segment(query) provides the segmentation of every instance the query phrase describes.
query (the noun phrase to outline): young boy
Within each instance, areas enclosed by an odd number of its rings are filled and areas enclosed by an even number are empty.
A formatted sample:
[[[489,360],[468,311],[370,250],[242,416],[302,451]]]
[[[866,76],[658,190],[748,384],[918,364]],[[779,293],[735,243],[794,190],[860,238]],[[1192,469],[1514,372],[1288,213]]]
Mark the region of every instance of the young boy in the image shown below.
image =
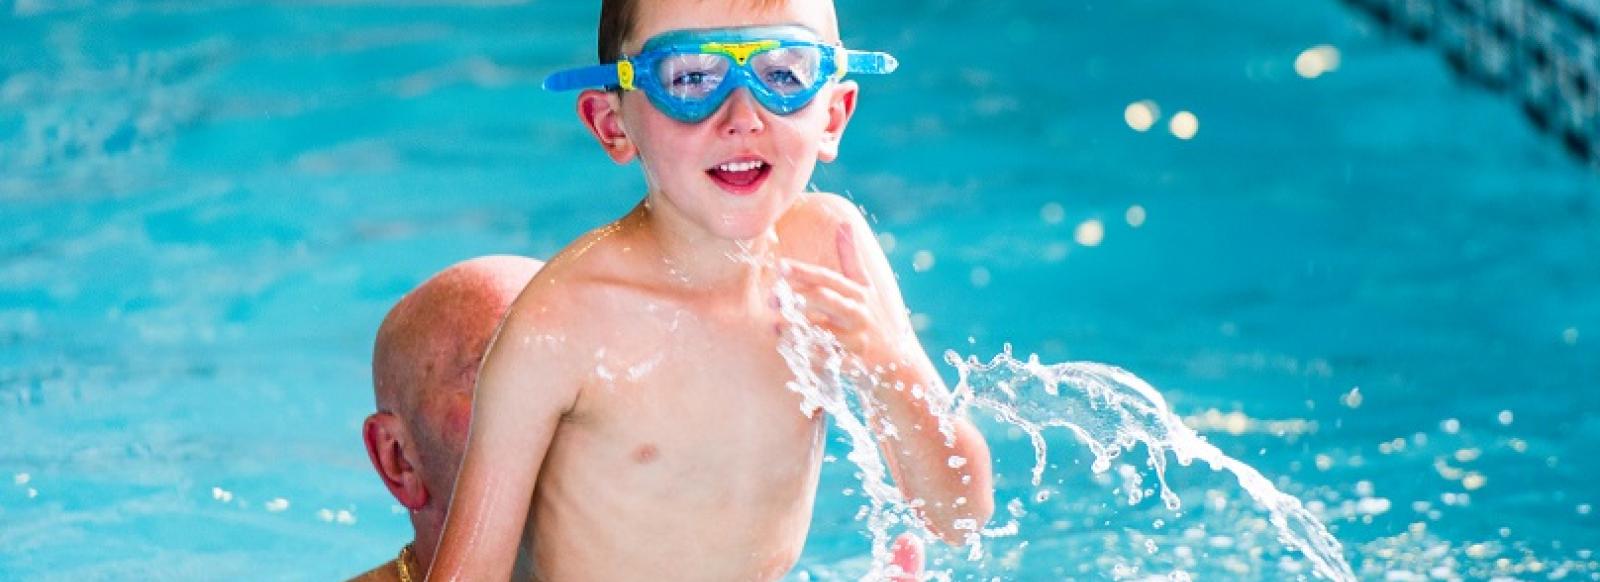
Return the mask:
[[[805,541],[824,448],[824,414],[800,410],[801,397],[785,386],[794,376],[779,353],[784,326],[773,287],[782,277],[804,298],[811,323],[833,333],[861,370],[881,370],[874,385],[860,387],[876,409],[879,439],[897,487],[920,507],[929,529],[949,543],[960,543],[993,513],[988,445],[968,420],[955,418],[953,440],[947,439],[928,401],[948,393],[912,331],[892,271],[856,207],[835,195],[804,193],[816,162],[835,158],[859,91],[841,72],[889,72],[894,63],[888,55],[843,50],[831,0],[604,0],[599,49],[603,65],[555,75],[546,84],[553,89],[612,86],[620,90],[586,90],[578,97],[578,114],[607,154],[620,165],[639,158],[649,187],[643,201],[627,215],[582,237],[552,259],[516,300],[482,366],[468,446],[430,577],[479,580],[531,577],[540,580],[773,580],[794,565]]]

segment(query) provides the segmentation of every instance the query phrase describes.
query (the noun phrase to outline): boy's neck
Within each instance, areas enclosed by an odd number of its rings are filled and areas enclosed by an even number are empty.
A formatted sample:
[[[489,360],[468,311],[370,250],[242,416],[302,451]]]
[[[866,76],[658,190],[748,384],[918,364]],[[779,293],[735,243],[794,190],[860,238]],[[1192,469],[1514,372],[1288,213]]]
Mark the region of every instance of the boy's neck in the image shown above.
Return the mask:
[[[731,291],[752,288],[760,284],[762,268],[775,268],[773,252],[776,240],[775,232],[770,227],[763,235],[751,240],[743,241],[720,238],[668,211],[659,213],[647,202],[639,205],[631,214],[643,236],[648,237],[654,242],[667,270],[669,282],[675,286],[708,290],[715,289]]]

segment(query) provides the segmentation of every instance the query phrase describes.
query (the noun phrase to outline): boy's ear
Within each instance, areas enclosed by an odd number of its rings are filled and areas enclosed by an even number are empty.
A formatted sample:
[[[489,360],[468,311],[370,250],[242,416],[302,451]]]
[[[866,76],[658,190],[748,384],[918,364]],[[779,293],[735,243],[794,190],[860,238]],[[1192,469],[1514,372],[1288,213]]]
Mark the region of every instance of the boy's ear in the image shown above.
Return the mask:
[[[429,493],[417,468],[414,443],[410,441],[408,432],[399,418],[392,413],[378,412],[368,417],[363,424],[363,438],[371,461],[386,487],[400,504],[414,511],[421,509],[429,501]]]
[[[583,91],[578,98],[578,114],[585,126],[598,141],[609,157],[619,164],[625,164],[631,161],[637,153],[637,149],[626,134],[621,121],[621,102],[619,93],[592,89]]]
[[[828,101],[828,118],[818,156],[819,161],[830,162],[837,158],[845,130],[854,112],[860,87],[853,81],[846,80],[838,83],[832,91]]]

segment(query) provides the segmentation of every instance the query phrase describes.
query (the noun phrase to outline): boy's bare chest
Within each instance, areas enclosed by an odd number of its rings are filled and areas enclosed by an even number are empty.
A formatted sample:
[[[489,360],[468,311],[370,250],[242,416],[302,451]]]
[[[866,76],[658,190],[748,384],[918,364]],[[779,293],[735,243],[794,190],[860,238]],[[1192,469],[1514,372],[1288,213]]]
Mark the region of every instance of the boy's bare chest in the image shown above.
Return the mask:
[[[595,347],[592,366],[586,366],[582,394],[571,417],[577,424],[608,428],[618,433],[663,433],[688,439],[717,441],[735,436],[747,439],[771,432],[776,439],[785,439],[795,430],[806,430],[813,420],[800,410],[800,398],[785,386],[794,377],[779,353],[776,313],[757,313],[712,318],[688,310],[661,308],[612,341]]]

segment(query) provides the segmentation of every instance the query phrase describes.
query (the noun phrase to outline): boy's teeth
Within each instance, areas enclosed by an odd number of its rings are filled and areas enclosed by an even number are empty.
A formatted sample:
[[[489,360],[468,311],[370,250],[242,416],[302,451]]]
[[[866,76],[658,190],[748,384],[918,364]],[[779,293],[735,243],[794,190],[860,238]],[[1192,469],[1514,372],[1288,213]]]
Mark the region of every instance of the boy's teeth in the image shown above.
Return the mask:
[[[734,162],[721,164],[716,169],[726,172],[742,172],[754,170],[760,168],[764,163],[757,161],[748,161],[744,162]]]

